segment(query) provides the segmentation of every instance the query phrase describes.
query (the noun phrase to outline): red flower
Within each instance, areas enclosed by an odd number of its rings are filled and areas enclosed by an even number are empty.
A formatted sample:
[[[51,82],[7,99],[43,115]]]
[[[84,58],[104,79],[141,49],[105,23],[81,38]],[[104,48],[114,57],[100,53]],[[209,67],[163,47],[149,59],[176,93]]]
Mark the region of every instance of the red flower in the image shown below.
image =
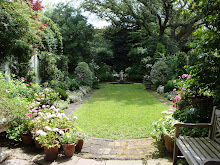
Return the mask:
[[[48,27],[50,26],[46,24],[42,24],[44,25],[43,26]]]

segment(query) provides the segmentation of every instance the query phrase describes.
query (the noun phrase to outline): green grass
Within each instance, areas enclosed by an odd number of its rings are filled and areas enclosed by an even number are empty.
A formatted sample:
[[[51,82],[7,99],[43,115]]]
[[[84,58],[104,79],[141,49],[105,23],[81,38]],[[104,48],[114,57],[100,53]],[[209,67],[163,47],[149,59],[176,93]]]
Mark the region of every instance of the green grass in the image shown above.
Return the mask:
[[[162,117],[161,112],[168,109],[163,105],[155,98],[148,92],[144,88],[144,84],[101,84],[101,89],[97,90],[93,96],[88,100],[71,115],[77,116],[76,126],[79,126],[89,136],[97,137],[101,138],[124,139],[136,138],[149,137],[152,130],[153,130],[152,123]]]

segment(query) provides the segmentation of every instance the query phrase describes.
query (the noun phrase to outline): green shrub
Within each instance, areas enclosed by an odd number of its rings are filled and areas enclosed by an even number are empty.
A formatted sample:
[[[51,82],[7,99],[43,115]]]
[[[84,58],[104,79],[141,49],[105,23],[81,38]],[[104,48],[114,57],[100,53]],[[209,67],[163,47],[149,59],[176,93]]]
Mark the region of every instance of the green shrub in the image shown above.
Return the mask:
[[[61,89],[62,88],[58,88],[55,90],[58,94],[59,93],[61,99],[65,101],[67,100],[68,96],[65,90]]]
[[[179,109],[174,112],[173,115],[173,116],[175,119],[185,123],[208,123],[211,121],[212,109],[212,105],[207,104],[205,103],[200,104],[202,105],[198,105],[194,107],[188,106],[185,107],[180,110]],[[180,133],[191,136],[199,136],[197,137],[203,136],[207,136],[208,132],[208,129],[200,129],[196,128],[192,129],[183,128],[185,129],[181,129]]]
[[[74,91],[74,90],[78,90],[80,86],[79,84],[75,82],[71,82],[69,85],[69,90]]]
[[[39,68],[39,72],[41,79],[42,82],[50,81],[53,80],[56,74],[57,71],[58,73],[58,67],[57,69],[55,55],[52,54],[47,52],[41,52],[40,57],[39,55],[40,59]]]
[[[165,47],[162,43],[158,42],[157,44],[157,48],[155,54],[154,53],[154,58],[161,58],[163,54],[164,56],[166,53],[166,51]]]
[[[169,69],[167,65],[164,61],[160,60],[161,61],[157,61],[153,66],[150,74],[151,75],[151,79],[153,83],[154,84],[159,85],[163,85],[167,83],[170,77],[169,73]]]
[[[186,71],[184,68],[185,65],[187,65],[187,56],[185,52],[179,52],[176,54],[177,60],[177,67],[176,71],[177,75],[182,75],[187,72]]]
[[[169,80],[168,82],[164,87],[164,93],[170,92],[171,90],[172,92],[175,87],[174,82],[173,84],[173,80]]]
[[[78,78],[79,82],[84,81],[86,85],[87,85],[91,86],[93,82],[92,72],[91,71],[87,63],[85,62],[80,62],[75,69],[75,75],[77,75],[77,80]]]

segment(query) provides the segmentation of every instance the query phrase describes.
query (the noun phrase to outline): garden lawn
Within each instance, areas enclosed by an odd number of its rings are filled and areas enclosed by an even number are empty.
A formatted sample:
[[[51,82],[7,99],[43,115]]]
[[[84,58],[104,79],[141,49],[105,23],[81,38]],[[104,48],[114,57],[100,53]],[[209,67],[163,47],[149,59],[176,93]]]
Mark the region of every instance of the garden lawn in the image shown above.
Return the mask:
[[[101,84],[101,89],[97,90],[94,95],[75,111],[73,112],[72,116],[77,116],[78,118],[75,124],[79,127],[89,136],[102,138],[121,139],[140,138],[145,137],[149,137],[151,132],[153,129],[152,123],[157,120],[163,116],[161,112],[168,109],[158,101],[155,97],[145,90],[143,84]]]

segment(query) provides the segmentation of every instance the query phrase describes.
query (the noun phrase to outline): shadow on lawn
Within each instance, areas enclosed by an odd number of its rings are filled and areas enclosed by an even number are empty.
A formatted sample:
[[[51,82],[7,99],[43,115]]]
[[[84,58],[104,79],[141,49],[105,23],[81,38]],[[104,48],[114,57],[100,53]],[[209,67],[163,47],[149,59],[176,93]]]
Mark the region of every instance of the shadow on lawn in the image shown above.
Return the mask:
[[[98,90],[92,97],[93,99],[88,101],[91,104],[97,104],[97,102],[100,102],[113,101],[117,104],[123,105],[121,104],[123,104],[126,106],[130,105],[143,106],[152,106],[160,104],[160,102],[150,93],[146,90],[142,84],[133,84],[129,85],[117,84],[111,85],[113,84],[105,84],[101,86],[101,91]]]

